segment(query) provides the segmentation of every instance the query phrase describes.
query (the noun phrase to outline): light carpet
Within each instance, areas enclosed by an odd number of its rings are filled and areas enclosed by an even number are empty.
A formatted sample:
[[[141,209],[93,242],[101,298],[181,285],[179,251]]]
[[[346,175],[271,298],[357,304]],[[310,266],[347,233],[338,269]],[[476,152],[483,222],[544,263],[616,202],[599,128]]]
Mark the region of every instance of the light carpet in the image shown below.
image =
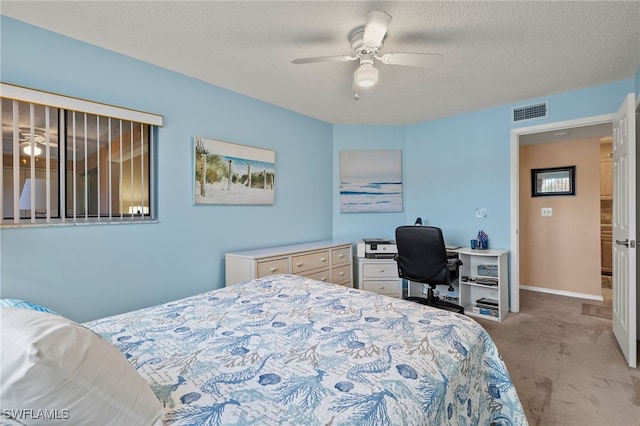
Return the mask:
[[[520,290],[520,313],[510,313],[502,323],[478,319],[495,342],[507,366],[522,403],[530,425],[598,426],[603,425],[640,426],[640,370],[629,368],[613,335],[611,318],[601,318],[602,309],[595,315],[582,314],[585,300],[536,292]]]

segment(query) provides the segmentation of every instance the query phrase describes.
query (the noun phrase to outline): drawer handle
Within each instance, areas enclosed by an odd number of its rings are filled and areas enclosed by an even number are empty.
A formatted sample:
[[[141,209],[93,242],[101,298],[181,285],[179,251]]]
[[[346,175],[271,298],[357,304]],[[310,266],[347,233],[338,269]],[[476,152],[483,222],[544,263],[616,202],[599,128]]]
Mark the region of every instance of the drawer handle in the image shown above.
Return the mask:
[[[324,257],[323,257],[319,260],[322,262],[326,262],[328,260]]]
[[[321,277],[321,281],[326,281],[327,279],[327,277]]]
[[[270,267],[270,272],[274,272],[277,271],[278,268],[276,267]]]
[[[386,271],[385,270],[384,268],[381,269],[379,269],[379,273],[380,271],[381,273]]]
[[[385,289],[385,286],[379,286],[380,291],[381,290]]]
[[[304,264],[301,262],[297,262],[296,265],[298,267],[302,266]]]
[[[339,254],[338,256],[339,258],[343,258],[345,256],[343,254]]]
[[[339,276],[344,276],[345,274],[345,272],[341,272],[340,271]]]

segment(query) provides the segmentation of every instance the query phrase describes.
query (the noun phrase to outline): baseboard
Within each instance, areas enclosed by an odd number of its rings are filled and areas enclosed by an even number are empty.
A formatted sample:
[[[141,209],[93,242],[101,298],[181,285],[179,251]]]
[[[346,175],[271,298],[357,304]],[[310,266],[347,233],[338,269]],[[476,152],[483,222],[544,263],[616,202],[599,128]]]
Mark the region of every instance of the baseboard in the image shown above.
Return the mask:
[[[571,297],[576,298],[592,300],[597,301],[602,301],[604,300],[602,296],[598,296],[596,295],[565,291],[554,289],[545,288],[532,286],[520,285],[519,288],[525,290],[533,291],[538,292],[558,295]]]

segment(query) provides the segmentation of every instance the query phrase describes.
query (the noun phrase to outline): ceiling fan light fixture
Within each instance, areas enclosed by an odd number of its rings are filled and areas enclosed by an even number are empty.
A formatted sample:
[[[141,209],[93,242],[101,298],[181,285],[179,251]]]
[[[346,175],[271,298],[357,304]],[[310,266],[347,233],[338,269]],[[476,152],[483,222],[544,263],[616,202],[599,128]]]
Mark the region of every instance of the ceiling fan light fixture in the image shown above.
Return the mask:
[[[26,155],[33,156],[37,156],[41,154],[42,152],[41,148],[34,144],[33,154],[31,150],[31,145],[27,145],[23,147],[23,150]]]
[[[356,70],[355,77],[356,85],[363,88],[366,88],[374,86],[377,83],[379,74],[378,70],[370,64],[363,64]]]

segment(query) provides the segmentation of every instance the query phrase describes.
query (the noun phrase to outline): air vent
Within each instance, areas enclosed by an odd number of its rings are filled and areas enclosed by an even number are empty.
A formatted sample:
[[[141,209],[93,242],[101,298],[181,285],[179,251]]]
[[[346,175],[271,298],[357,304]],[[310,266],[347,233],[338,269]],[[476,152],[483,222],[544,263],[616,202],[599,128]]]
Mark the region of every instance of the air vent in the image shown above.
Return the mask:
[[[544,102],[535,104],[518,107],[513,108],[513,122],[518,122],[538,118],[543,118],[548,116],[548,102]]]

